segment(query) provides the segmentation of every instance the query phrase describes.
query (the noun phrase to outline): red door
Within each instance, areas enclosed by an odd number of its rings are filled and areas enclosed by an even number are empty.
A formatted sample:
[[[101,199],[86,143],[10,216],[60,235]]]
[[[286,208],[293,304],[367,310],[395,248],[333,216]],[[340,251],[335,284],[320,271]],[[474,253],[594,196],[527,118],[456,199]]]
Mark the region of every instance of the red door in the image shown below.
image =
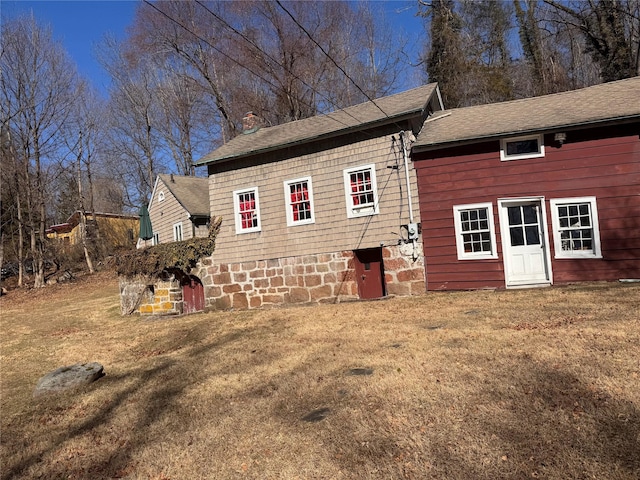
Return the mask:
[[[382,248],[355,250],[354,253],[355,268],[359,297],[362,299],[371,299],[383,297],[385,293],[384,277],[382,257]]]
[[[200,280],[194,276],[188,276],[182,281],[183,303],[183,313],[188,314],[198,312],[204,310],[204,289]]]

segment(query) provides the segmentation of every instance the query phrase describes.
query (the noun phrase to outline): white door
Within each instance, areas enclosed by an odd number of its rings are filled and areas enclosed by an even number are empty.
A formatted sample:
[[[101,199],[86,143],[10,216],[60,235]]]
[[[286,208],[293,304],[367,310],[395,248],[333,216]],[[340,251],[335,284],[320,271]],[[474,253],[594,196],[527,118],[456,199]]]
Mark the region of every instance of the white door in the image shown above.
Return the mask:
[[[521,199],[517,200],[499,200],[500,207],[499,211],[505,271],[506,286],[542,285],[551,283],[550,266],[545,218],[543,208],[544,203],[542,199]]]

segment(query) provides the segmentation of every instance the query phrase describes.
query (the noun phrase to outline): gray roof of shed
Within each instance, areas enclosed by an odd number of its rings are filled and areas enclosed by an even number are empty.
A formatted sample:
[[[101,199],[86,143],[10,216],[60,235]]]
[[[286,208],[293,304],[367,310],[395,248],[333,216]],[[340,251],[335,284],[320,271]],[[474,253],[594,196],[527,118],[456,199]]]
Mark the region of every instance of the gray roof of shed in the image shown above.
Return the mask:
[[[640,76],[627,79],[593,86],[577,90],[511,101],[440,111],[427,119],[412,148],[417,152],[458,143],[467,143],[487,138],[530,133],[597,123],[618,122],[640,117]]]
[[[199,160],[195,165],[204,165],[209,163],[257,154],[325,138],[329,138],[352,131],[362,130],[378,124],[390,123],[396,120],[422,112],[437,91],[437,84],[433,83],[403,92],[374,100],[375,104],[370,101],[329,113],[270,127],[264,127],[251,134],[241,134]]]
[[[190,215],[195,216],[210,216],[209,191],[208,178],[163,174],[159,174],[160,181],[161,180]]]

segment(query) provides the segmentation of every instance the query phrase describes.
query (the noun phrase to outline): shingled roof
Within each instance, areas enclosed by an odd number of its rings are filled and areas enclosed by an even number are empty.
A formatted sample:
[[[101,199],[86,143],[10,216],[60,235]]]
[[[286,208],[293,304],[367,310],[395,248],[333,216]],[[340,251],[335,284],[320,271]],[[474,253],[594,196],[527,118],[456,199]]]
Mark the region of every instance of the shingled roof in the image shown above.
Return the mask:
[[[436,82],[400,93],[378,99],[343,109],[324,115],[316,116],[271,127],[264,127],[250,134],[241,134],[199,160],[195,165],[202,165],[266,152],[295,145],[345,134],[351,131],[359,131],[377,125],[394,122],[421,113],[433,100],[434,110],[442,109]]]
[[[209,216],[210,214],[208,178],[162,174],[158,176],[186,211],[192,216]]]
[[[597,85],[577,90],[505,102],[454,109],[438,112],[426,120],[421,131],[412,147],[414,151],[423,151],[448,145],[468,143],[487,138],[538,132],[546,130],[576,127],[582,125],[627,121],[640,118],[640,76],[628,79]]]

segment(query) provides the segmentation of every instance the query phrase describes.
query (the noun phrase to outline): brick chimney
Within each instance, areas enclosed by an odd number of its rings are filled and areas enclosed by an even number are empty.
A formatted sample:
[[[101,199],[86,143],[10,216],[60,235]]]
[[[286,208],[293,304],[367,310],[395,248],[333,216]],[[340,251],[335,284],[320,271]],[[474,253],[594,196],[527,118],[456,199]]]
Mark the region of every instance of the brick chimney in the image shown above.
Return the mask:
[[[245,116],[242,121],[243,129],[243,134],[248,134],[256,132],[260,127],[262,123],[260,118],[252,113],[254,112],[247,112]]]

